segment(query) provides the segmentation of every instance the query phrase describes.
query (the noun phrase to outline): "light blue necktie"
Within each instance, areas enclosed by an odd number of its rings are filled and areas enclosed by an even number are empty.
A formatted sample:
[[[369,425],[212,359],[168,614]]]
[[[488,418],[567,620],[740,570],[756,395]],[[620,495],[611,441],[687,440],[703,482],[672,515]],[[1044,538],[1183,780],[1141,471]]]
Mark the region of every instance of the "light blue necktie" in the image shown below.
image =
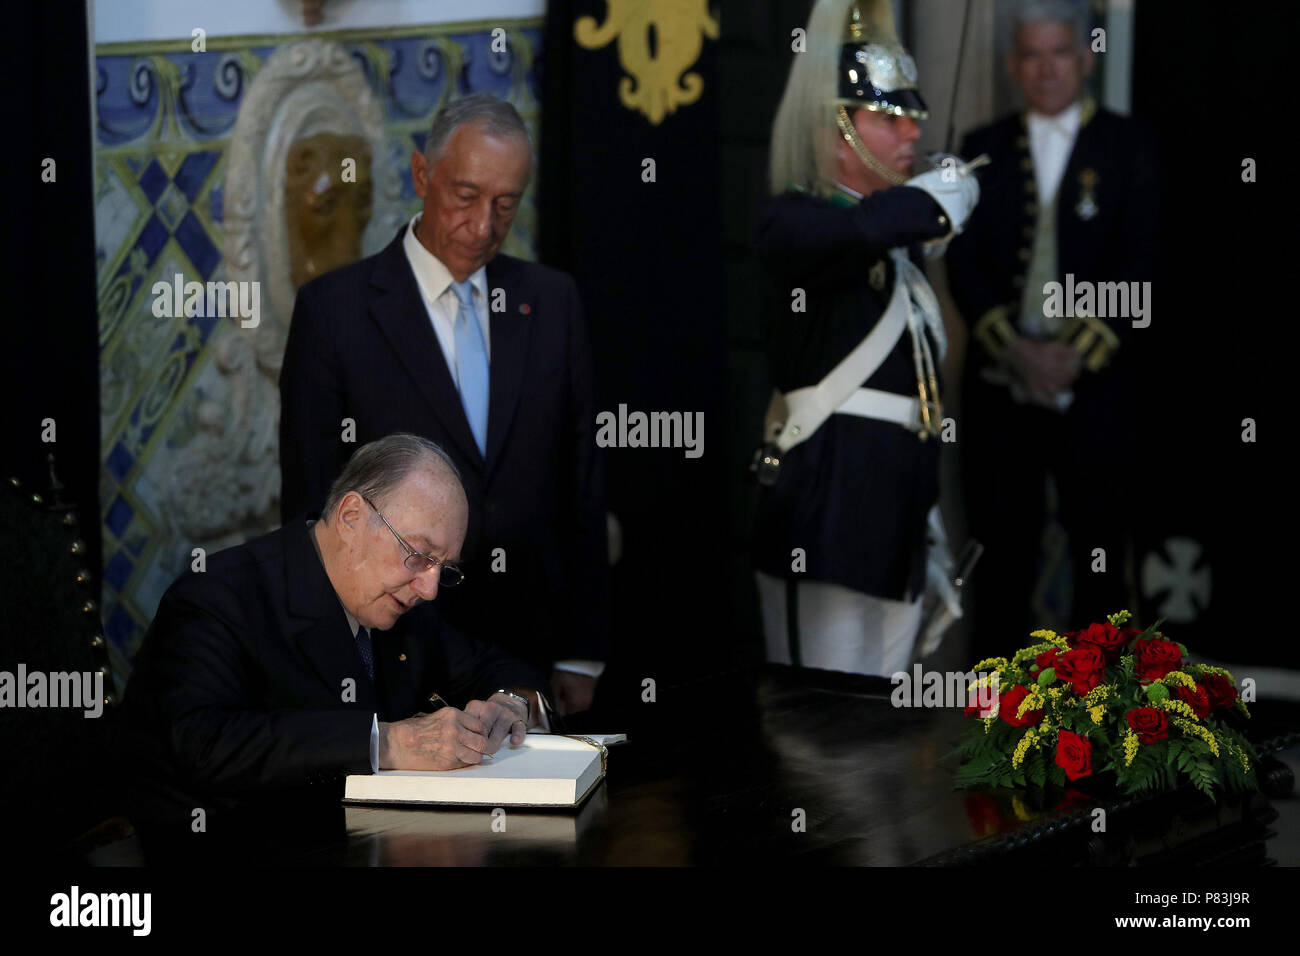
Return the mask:
[[[457,372],[461,401],[476,443],[481,453],[485,455],[489,400],[489,363],[483,333],[474,311],[471,283],[467,280],[462,282],[453,282],[451,286],[459,302],[459,308],[454,326]]]

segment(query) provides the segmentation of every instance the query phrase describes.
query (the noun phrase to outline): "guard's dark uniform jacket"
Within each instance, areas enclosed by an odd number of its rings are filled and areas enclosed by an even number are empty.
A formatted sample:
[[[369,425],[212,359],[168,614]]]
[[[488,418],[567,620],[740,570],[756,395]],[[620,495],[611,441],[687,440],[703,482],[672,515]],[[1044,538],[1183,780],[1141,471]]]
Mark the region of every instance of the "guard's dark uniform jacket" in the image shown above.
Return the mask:
[[[835,413],[809,438],[784,455],[777,481],[761,495],[755,541],[755,567],[774,576],[835,583],[880,598],[899,600],[919,594],[924,585],[926,517],[938,494],[939,441],[933,436],[925,440],[897,423]],[[884,312],[895,284],[895,269],[888,250],[947,235],[949,227],[938,204],[923,190],[902,186],[871,193],[859,202],[789,192],[773,199],[758,226],[755,242],[774,284],[769,294],[770,368],[773,386],[783,393],[817,384],[869,333]],[[911,335],[905,332],[881,366],[860,385],[911,397],[918,396]],[[806,571],[791,572],[793,548],[805,551]],[[806,293],[806,312],[791,311],[793,289]],[[938,362],[937,345],[931,337],[930,346]]]
[[[951,292],[970,330],[957,426],[969,530],[987,548],[975,574],[973,628],[975,657],[1006,653],[1006,639],[1042,623],[1031,618],[1030,607],[1046,507],[1045,477],[1051,471],[1059,494],[1059,515],[1069,538],[1074,574],[1073,620],[1083,624],[1128,604],[1122,577],[1129,521],[1125,483],[1110,476],[1131,452],[1135,416],[1132,383],[1133,316],[1096,316],[1084,330],[1083,367],[1072,388],[1074,400],[1064,413],[1014,401],[1007,387],[986,380],[987,371],[999,365],[998,353],[1018,335],[1022,296],[1032,259],[1039,200],[1025,115],[1013,115],[967,135],[961,155],[989,154],[993,162],[978,170],[982,196],[962,235],[954,239],[946,258]],[[1140,122],[1103,110],[1085,98],[1078,133],[1055,197],[1057,281],[1095,284],[1154,280],[1158,181],[1153,137]],[[1090,573],[1096,547],[1108,555],[1107,574]]]

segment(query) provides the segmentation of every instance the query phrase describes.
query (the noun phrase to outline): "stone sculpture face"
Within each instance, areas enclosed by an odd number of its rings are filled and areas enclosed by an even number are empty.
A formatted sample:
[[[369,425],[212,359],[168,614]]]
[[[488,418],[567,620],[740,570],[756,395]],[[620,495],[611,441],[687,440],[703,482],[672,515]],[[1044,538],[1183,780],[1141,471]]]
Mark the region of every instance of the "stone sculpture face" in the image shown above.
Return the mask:
[[[294,290],[315,277],[360,258],[362,237],[372,213],[371,150],[363,137],[333,133],[319,133],[295,141],[286,156],[285,219],[288,242],[290,277]]]

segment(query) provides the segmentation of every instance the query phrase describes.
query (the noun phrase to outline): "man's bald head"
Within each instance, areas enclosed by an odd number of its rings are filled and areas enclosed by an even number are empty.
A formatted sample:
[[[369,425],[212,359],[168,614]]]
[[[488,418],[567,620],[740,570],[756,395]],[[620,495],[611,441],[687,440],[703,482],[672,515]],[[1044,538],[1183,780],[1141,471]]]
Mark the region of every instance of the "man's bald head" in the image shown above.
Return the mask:
[[[468,504],[457,468],[436,444],[413,434],[398,433],[358,448],[333,484],[316,533],[328,576],[345,607],[366,627],[387,630],[411,606],[436,597],[439,567],[413,573],[403,564],[413,550],[444,564],[455,564],[468,526]]]
[[[383,508],[383,502],[394,489],[414,471],[427,471],[437,485],[445,485],[449,502],[466,500],[458,469],[439,445],[423,437],[408,433],[395,433],[367,444],[356,450],[332,485],[320,518],[327,524],[331,521],[345,495],[352,490]]]

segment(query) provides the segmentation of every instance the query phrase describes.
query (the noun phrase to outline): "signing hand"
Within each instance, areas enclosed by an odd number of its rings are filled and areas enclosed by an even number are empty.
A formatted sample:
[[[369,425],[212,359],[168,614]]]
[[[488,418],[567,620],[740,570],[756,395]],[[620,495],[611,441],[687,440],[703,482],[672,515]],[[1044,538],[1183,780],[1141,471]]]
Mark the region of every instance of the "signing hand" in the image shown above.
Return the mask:
[[[464,711],[448,706],[433,713],[391,723],[380,723],[379,769],[414,770],[450,770],[479,764],[485,754],[491,754],[499,748],[503,732],[492,743],[499,707],[481,702],[471,702]],[[474,712],[486,707],[495,708],[491,713]]]

